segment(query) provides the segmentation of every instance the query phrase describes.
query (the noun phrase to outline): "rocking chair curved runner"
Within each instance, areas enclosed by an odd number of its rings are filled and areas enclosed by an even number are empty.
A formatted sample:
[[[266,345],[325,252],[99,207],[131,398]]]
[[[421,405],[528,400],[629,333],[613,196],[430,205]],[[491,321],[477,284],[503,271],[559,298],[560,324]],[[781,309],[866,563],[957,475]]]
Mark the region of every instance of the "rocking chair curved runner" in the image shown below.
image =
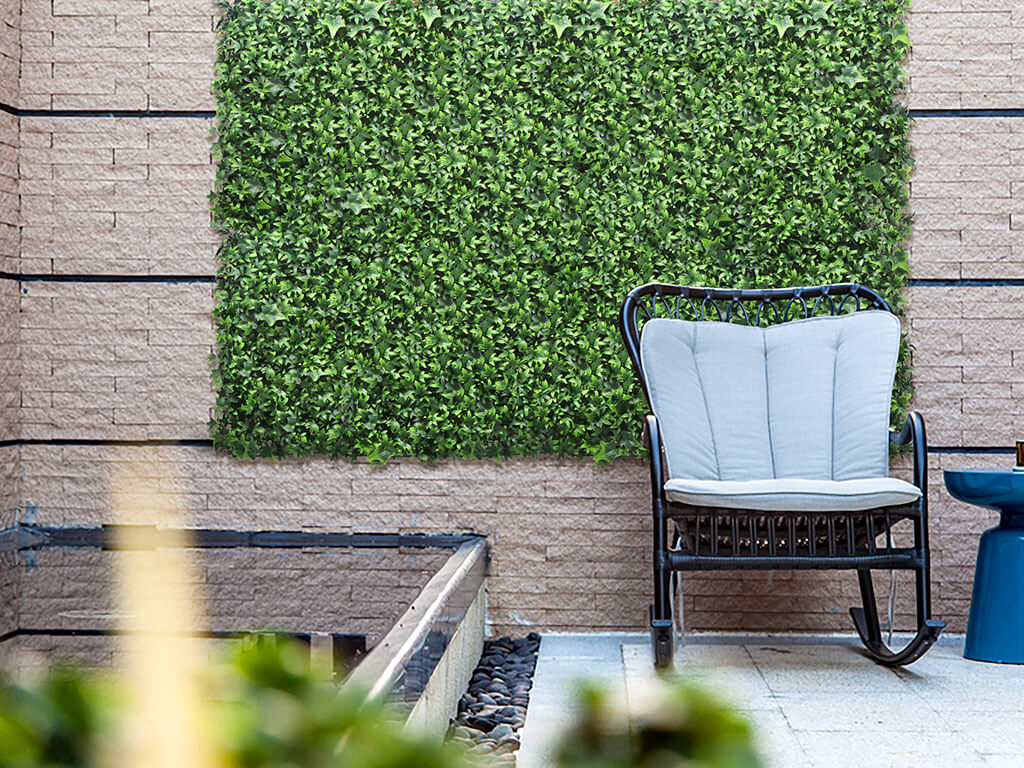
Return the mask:
[[[644,418],[643,441],[649,451],[653,521],[654,602],[650,613],[655,666],[669,666],[673,656],[672,587],[678,571],[744,569],[856,569],[863,605],[849,610],[868,654],[882,665],[906,665],[921,657],[937,639],[946,623],[931,618],[927,508],[927,459],[924,421],[913,411],[899,433],[889,431],[890,404],[900,341],[900,323],[883,298],[857,283],[770,290],[727,290],[652,283],[635,288],[623,302],[619,328],[652,413]],[[916,635],[903,649],[893,652],[883,640],[870,570],[912,569],[916,578]],[[913,483],[888,477],[888,441],[913,445]],[[912,546],[896,547],[891,538],[893,525],[908,520],[913,530]]]

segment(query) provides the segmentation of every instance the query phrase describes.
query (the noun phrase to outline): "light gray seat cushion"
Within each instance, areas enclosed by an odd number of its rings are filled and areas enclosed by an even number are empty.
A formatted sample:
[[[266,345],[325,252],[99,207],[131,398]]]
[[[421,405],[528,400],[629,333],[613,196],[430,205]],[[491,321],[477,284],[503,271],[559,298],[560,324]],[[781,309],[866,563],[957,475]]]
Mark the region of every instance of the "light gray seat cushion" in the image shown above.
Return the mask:
[[[892,313],[874,310],[839,316],[818,317],[761,328],[718,322],[694,322],[660,318],[647,321],[641,332],[641,360],[655,415],[659,419],[670,479],[675,480],[738,481],[781,479],[841,481],[888,477],[888,431],[890,402],[900,340],[900,323]],[[828,494],[819,499],[833,505],[842,494]]]
[[[916,486],[897,478],[870,478],[841,481],[783,478],[766,480],[732,481],[673,479],[665,484],[666,496],[671,501],[698,506],[773,511],[854,511],[910,503],[920,498],[921,492]]]

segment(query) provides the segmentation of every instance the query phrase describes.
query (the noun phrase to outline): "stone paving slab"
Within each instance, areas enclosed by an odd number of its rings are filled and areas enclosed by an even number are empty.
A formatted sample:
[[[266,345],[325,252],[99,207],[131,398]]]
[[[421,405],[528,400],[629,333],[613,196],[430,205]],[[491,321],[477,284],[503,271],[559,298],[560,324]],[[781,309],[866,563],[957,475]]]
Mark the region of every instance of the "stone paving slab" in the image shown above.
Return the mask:
[[[700,637],[678,650],[675,667],[681,676],[705,685],[745,714],[755,727],[757,744],[768,768],[906,768],[913,765],[1023,767],[1024,763],[1024,665],[995,665],[962,659],[962,638],[945,638],[923,659],[907,668],[894,670],[876,665],[860,652],[856,639],[844,637]],[[571,698],[574,681],[589,676],[606,681],[634,712],[655,679],[648,642],[643,635],[557,635],[544,637],[518,760],[518,768],[553,768],[552,744],[562,730],[572,724]]]
[[[584,680],[591,680],[605,684],[618,696],[625,696],[625,680],[621,649],[624,641],[633,644],[640,642],[642,636],[635,634],[549,634],[542,637],[526,719],[521,734],[521,743],[517,755],[517,768],[554,768],[554,752],[558,738],[573,722],[572,702],[577,682]]]

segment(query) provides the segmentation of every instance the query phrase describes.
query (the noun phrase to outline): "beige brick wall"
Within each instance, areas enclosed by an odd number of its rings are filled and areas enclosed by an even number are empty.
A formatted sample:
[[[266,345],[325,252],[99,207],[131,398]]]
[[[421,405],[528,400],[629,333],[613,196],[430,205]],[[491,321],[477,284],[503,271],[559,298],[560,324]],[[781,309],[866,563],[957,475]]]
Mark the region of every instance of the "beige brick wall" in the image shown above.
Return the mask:
[[[911,133],[914,148],[915,166],[910,185],[914,224],[910,247],[910,263],[914,277],[935,279],[1024,278],[1024,118],[920,118]],[[1019,102],[1024,106],[1023,87]]]
[[[20,349],[17,343],[18,335],[18,284],[11,281],[0,280],[0,395],[3,404],[0,413],[0,441],[10,441],[19,438],[20,413]],[[0,445],[0,530],[16,523],[20,515],[21,499],[20,479],[21,475],[20,448],[13,444]],[[16,575],[14,571],[7,572],[11,565],[9,558],[0,556],[0,634],[13,628],[15,603],[12,585]]]
[[[20,292],[18,283],[8,280],[0,280],[0,441],[12,441],[20,436],[20,379],[21,369],[20,338]],[[18,146],[18,118],[0,110],[0,271],[14,273],[19,270],[19,213],[17,156]],[[13,104],[17,89],[18,43],[17,15],[20,3],[6,0],[0,4],[0,103]],[[0,529],[15,520],[15,510],[19,503],[17,488],[19,474],[18,447],[11,445],[0,445]],[[8,630],[13,621],[10,579],[14,577],[0,565],[0,615],[0,633]]]
[[[19,160],[23,226],[21,252],[23,271],[37,273],[138,274],[211,274],[218,240],[210,226],[209,199],[214,173],[211,155],[211,121],[203,119],[85,118],[44,118],[21,119],[21,147]]]
[[[909,105],[916,109],[964,109],[1020,108],[1024,81],[1024,9],[1017,0],[912,0],[908,21],[912,49],[907,67]]]
[[[209,629],[232,631],[270,629],[287,632],[340,632],[366,635],[370,643],[376,643],[404,611],[451,553],[443,550],[353,550],[308,548],[304,549],[193,549],[196,579],[189,589],[203,607]],[[51,628],[110,627],[116,626],[118,592],[114,582],[117,557],[146,557],[145,553],[122,553],[76,549],[46,549],[33,553],[31,568],[24,568],[20,580],[20,609],[23,627]]]
[[[199,110],[214,109],[210,87],[214,72],[216,4],[211,0],[22,0],[20,106],[30,109]]]
[[[15,445],[2,445],[0,449],[0,529],[14,524],[21,515],[20,448]]]
[[[139,440],[207,438],[213,400],[209,359],[213,349],[212,286],[200,284],[51,283],[35,282],[22,285],[21,310],[21,354],[23,359],[21,424],[22,437],[34,439],[67,438]]]
[[[349,550],[308,548],[283,550],[229,549],[192,550],[195,577],[188,591],[202,609],[205,628],[222,631],[326,632],[365,635],[369,646],[378,643],[451,553],[443,550]],[[116,558],[149,557],[147,553],[119,553],[77,549],[49,549],[14,558],[7,554],[0,563],[0,632],[13,628],[17,623],[8,608],[17,605],[23,629],[115,628],[118,623],[118,588],[114,586]],[[117,639],[42,636],[23,636],[0,645],[0,659],[6,667],[25,666],[27,653],[92,665],[113,665],[120,659]],[[222,641],[211,641],[207,646],[211,655],[225,650]]]
[[[24,463],[37,469],[25,477],[23,496],[41,523],[98,525],[112,521],[107,483],[115,465],[141,461],[157,476],[182,475],[190,525],[231,528],[422,532],[470,532],[486,534],[492,547],[487,610],[497,632],[515,632],[527,627],[563,630],[640,630],[650,595],[650,531],[646,469],[640,460],[618,461],[610,467],[562,459],[527,458],[498,461],[448,461],[431,464],[400,458],[381,466],[345,460],[238,461],[198,447],[165,447],[155,450],[33,445],[22,448]],[[803,631],[850,630],[847,609],[856,602],[856,581],[851,574],[773,573],[685,575],[687,625],[695,629]],[[947,509],[938,482],[934,487],[936,548],[962,556],[963,547],[946,546],[941,520]],[[963,628],[963,604],[955,603],[943,615]],[[950,578],[963,580],[963,568],[949,570]],[[937,583],[946,583],[946,571],[936,570]],[[903,598],[910,597],[909,582],[903,581]],[[960,532],[949,541],[961,542]]]
[[[20,435],[21,399],[21,359],[20,336],[20,293],[18,284],[10,280],[0,280],[0,441],[16,439]]]
[[[0,104],[17,107],[20,60],[20,18],[21,0],[0,0]]]
[[[17,556],[11,553],[0,553],[0,635],[16,629],[19,623],[18,608],[19,601],[18,597],[19,589],[19,584],[22,568]],[[4,658],[4,644],[0,644],[0,659]]]
[[[909,288],[910,342],[916,346],[913,355],[916,391],[915,407],[927,416],[931,444],[945,446],[1012,446],[1016,439],[1023,439],[1020,427],[1024,419],[1024,334],[1020,320],[1024,315],[1024,292],[1018,287],[995,286],[966,288],[929,286]]]
[[[319,528],[348,531],[458,531],[486,533],[492,545],[489,614],[502,628],[538,624],[552,627],[633,628],[646,605],[649,523],[642,511],[645,471],[640,462],[621,462],[603,470],[589,462],[548,459],[516,459],[508,461],[448,461],[433,465],[401,458],[381,467],[345,460],[238,461],[203,448],[163,447],[155,459],[146,453],[152,471],[171,476],[181,472],[190,522],[195,525],[265,529]],[[37,519],[47,524],[111,522],[107,482],[112,466],[144,454],[132,449],[108,450],[91,446],[24,446],[23,461],[39,469],[25,477],[24,499],[38,508]]]
[[[17,161],[19,128],[18,118],[0,110],[0,271],[17,272],[19,249],[19,202],[18,165]]]

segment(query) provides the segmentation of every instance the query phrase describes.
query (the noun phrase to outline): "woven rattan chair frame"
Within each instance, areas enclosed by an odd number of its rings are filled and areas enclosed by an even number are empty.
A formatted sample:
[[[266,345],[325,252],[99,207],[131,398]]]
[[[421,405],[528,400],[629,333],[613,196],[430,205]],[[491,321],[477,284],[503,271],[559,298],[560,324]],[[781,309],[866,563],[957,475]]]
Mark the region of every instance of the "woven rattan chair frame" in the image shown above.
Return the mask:
[[[849,609],[855,626],[870,657],[890,667],[908,664],[920,658],[938,638],[945,624],[931,617],[927,490],[927,445],[923,417],[911,411],[901,431],[889,433],[892,443],[913,447],[913,482],[923,493],[915,503],[853,512],[762,511],[691,506],[667,500],[664,487],[667,476],[664,448],[657,419],[652,413],[643,420],[643,443],[649,454],[653,527],[654,602],[649,611],[655,666],[665,667],[671,664],[674,647],[672,599],[674,581],[680,571],[775,569],[856,569],[863,605]],[[815,316],[843,314],[868,309],[892,312],[887,302],[873,290],[853,283],[796,288],[757,290],[731,290],[653,283],[632,290],[621,307],[620,328],[630,358],[647,401],[652,404],[640,356],[640,338],[644,321],[657,317],[737,323],[761,327]],[[898,652],[890,649],[883,640],[871,575],[872,569],[909,570],[915,573],[917,630],[912,640]],[[880,539],[902,521],[909,521],[914,540],[910,546],[895,546],[890,535]]]

